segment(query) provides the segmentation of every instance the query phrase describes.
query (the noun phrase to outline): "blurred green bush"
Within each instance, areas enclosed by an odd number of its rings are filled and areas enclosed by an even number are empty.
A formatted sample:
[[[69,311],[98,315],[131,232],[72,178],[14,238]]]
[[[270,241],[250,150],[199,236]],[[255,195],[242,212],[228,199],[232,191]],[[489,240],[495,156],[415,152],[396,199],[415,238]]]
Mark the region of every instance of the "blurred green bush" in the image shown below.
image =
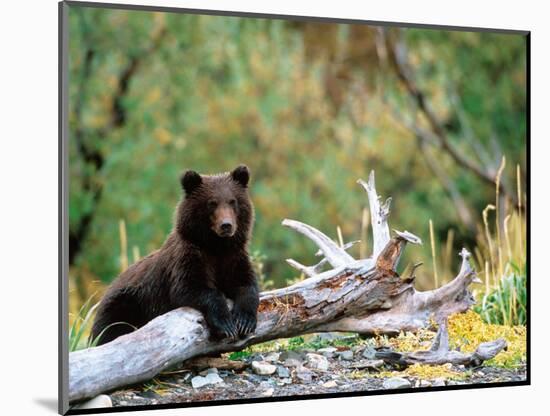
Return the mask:
[[[376,28],[368,26],[112,10],[71,6],[69,57],[70,83],[70,188],[71,278],[84,301],[90,296],[83,287],[95,279],[108,284],[121,270],[121,257],[138,258],[159,247],[171,229],[175,205],[181,196],[179,174],[188,167],[207,174],[229,170],[243,162],[252,170],[251,192],[256,209],[256,224],[250,249],[261,264],[264,282],[280,287],[297,275],[283,260],[290,256],[306,264],[313,263],[316,249],[307,239],[280,226],[282,218],[293,218],[310,224],[336,239],[336,228],[340,225],[345,241],[360,238],[366,196],[355,181],[375,169],[379,194],[394,197],[390,226],[411,231],[428,241],[428,218],[433,220],[438,244],[453,228],[457,247],[474,243],[474,226],[461,223],[453,198],[425,161],[417,135],[394,116],[392,109],[427,128],[428,124],[398,80],[384,64]],[[525,165],[526,116],[525,40],[515,35],[408,29],[401,31],[419,84],[429,96],[431,104],[457,151],[485,166],[498,164],[504,153],[510,166]],[[485,185],[474,173],[457,165],[444,149],[434,145],[436,159],[476,217],[493,197],[494,187]],[[407,259],[423,260],[427,268],[419,276],[419,285],[429,286],[430,249],[429,245],[407,251]],[[370,241],[350,250],[353,255],[369,251]],[[124,241],[121,245],[120,219],[125,223]],[[514,170],[504,180],[514,184]]]

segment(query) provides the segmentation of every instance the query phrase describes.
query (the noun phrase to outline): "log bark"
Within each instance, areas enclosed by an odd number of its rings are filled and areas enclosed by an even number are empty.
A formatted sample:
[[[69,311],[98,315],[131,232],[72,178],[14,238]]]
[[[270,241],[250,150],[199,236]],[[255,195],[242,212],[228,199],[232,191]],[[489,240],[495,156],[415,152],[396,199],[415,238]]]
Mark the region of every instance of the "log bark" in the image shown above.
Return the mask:
[[[402,331],[412,331],[430,325],[432,319],[441,323],[452,313],[465,311],[475,302],[467,287],[477,278],[469,262],[470,254],[465,250],[461,251],[462,265],[456,278],[442,287],[431,291],[419,292],[414,287],[414,277],[402,280],[395,270],[406,244],[421,244],[420,239],[411,233],[395,231],[395,236],[391,240],[387,220],[389,213],[389,200],[380,206],[374,183],[374,173],[370,174],[369,183],[359,182],[367,192],[373,218],[374,253],[372,257],[356,260],[346,252],[346,246],[341,247],[320,231],[304,223],[286,219],[282,224],[303,234],[314,242],[325,257],[316,266],[305,266],[289,258],[289,263],[310,277],[292,286],[261,293],[258,314],[258,324],[255,332],[243,340],[227,339],[215,342],[211,341],[202,314],[190,308],[180,308],[156,318],[140,329],[101,346],[69,353],[69,401],[74,402],[127,385],[148,380],[160,372],[189,359],[207,354],[239,350],[249,345],[280,338],[286,338],[313,332],[334,331],[346,331],[367,334],[396,334]],[[325,266],[330,266],[329,270],[319,272]]]

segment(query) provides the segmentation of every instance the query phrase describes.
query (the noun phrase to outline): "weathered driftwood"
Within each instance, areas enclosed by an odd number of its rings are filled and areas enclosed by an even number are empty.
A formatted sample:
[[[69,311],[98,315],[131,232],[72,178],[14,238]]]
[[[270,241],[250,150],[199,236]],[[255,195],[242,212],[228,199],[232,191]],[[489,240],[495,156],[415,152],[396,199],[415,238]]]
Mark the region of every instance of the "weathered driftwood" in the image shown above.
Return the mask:
[[[377,351],[374,355],[375,359],[380,359],[400,367],[405,367],[415,364],[428,364],[432,365],[452,363],[456,365],[475,366],[479,366],[485,361],[494,357],[503,349],[508,345],[504,339],[498,339],[494,341],[479,344],[475,351],[471,353],[464,353],[457,350],[451,350],[449,346],[449,339],[446,318],[440,323],[438,331],[430,349],[425,351],[419,351],[408,353],[403,353],[392,351]]]
[[[212,353],[238,350],[252,344],[274,339],[291,337],[307,333],[327,331],[349,331],[367,334],[395,334],[405,330],[416,330],[430,324],[432,318],[441,323],[451,313],[466,311],[474,302],[468,287],[476,278],[468,260],[469,254],[464,250],[461,270],[455,279],[442,287],[431,291],[419,292],[413,287],[414,277],[402,280],[395,270],[406,243],[420,243],[420,239],[409,232],[397,232],[391,240],[387,221],[390,199],[381,205],[375,189],[374,174],[370,173],[369,182],[359,182],[367,192],[371,211],[375,253],[369,258],[356,260],[346,252],[346,247],[341,247],[320,231],[298,221],[284,220],[282,224],[305,235],[318,246],[324,257],[321,264],[309,267],[290,259],[289,263],[310,277],[292,286],[262,293],[258,313],[258,325],[255,333],[242,340],[211,341],[201,313],[189,308],[181,308],[158,317],[140,329],[102,346],[69,353],[69,401],[78,401],[126,385],[148,380],[160,372],[191,358]],[[323,265],[330,265],[332,269],[319,273]]]

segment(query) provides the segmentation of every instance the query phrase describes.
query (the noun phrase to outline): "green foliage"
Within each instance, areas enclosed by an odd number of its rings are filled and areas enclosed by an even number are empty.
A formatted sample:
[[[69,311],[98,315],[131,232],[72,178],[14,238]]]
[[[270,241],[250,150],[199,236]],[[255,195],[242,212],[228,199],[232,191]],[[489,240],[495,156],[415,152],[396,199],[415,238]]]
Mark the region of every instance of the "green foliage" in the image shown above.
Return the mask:
[[[527,300],[526,279],[526,269],[520,270],[516,265],[510,264],[512,272],[501,279],[497,288],[491,292],[484,295],[481,301],[474,309],[483,319],[486,323],[493,324],[525,325],[527,320],[526,311]]]
[[[248,357],[253,353],[247,349],[244,350],[232,352],[228,355],[228,359],[231,360],[240,360],[244,359]]]
[[[304,337],[300,336],[299,336],[288,339],[288,344],[287,346],[289,350],[291,350],[300,349],[304,347],[305,343]]]
[[[285,349],[290,350],[298,350],[311,349],[316,350],[327,347],[349,347],[361,344],[364,342],[361,337],[356,334],[352,334],[345,336],[337,337],[333,339],[324,339],[318,335],[300,336],[287,339],[283,344]]]
[[[414,135],[392,117],[385,101],[393,102],[406,115],[411,107],[396,79],[391,77],[376,58],[375,29],[367,26],[354,27],[276,20],[112,10],[70,6],[69,79],[70,229],[75,229],[89,214],[93,218],[70,274],[85,271],[108,285],[121,270],[118,221],[125,220],[129,250],[145,255],[160,247],[172,227],[174,207],[182,196],[178,175],[188,167],[206,173],[228,171],[241,162],[249,165],[252,172],[251,192],[257,217],[250,248],[263,290],[283,286],[296,279],[296,272],[283,261],[290,256],[305,264],[313,264],[315,248],[311,242],[279,225],[284,217],[305,221],[335,239],[338,225],[347,241],[361,237],[361,213],[367,198],[355,181],[375,168],[379,193],[394,196],[391,220],[393,227],[411,229],[427,242],[427,218],[433,218],[436,236],[445,236],[449,227],[456,230],[455,241],[463,242],[472,237],[460,224],[451,199],[419,155]],[[488,150],[500,145],[511,165],[525,162],[525,47],[520,36],[410,29],[403,31],[420,81],[459,152],[478,156],[467,139],[470,130]],[[474,212],[480,212],[492,197],[492,188],[482,186],[474,175],[456,166],[446,154],[440,153],[441,164],[466,197]],[[128,90],[121,103],[128,116],[119,128],[112,125],[113,100],[121,74],[134,58],[141,62],[129,81]],[[420,288],[430,285],[430,245],[407,250],[402,265],[411,260],[425,262],[425,270],[416,281]],[[102,155],[105,160],[100,170],[82,159],[74,136],[81,128],[84,142]],[[94,52],[88,76],[84,70],[88,48]],[[456,117],[454,96],[460,97],[460,121]],[[80,116],[75,109],[78,100],[83,100]],[[163,30],[165,34],[155,47],[154,40]],[[357,257],[358,246],[349,251]],[[100,198],[93,198],[99,188]]]
[[[334,339],[324,339],[315,334],[293,337],[286,339],[281,339],[274,341],[268,341],[263,343],[250,346],[240,351],[233,352],[228,354],[228,359],[233,360],[240,360],[245,359],[255,353],[261,353],[280,350],[278,351],[294,350],[298,351],[307,350],[317,350],[323,348],[332,346],[337,347],[351,347],[357,345],[361,345],[368,342],[364,340],[356,334],[351,334],[347,336],[338,337]]]

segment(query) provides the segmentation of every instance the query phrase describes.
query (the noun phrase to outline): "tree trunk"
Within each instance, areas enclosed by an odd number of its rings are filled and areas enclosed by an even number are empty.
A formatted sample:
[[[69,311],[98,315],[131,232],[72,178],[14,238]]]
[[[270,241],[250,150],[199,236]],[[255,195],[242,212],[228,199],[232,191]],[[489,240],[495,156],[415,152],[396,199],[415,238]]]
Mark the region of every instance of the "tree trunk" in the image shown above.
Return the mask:
[[[420,292],[414,289],[414,275],[402,280],[395,270],[406,243],[420,244],[420,239],[407,231],[398,233],[391,240],[387,220],[389,209],[389,201],[381,205],[375,189],[374,174],[370,173],[369,182],[358,181],[367,192],[371,209],[375,256],[366,259],[356,260],[324,234],[312,227],[297,221],[284,220],[282,224],[301,233],[316,243],[324,257],[316,266],[305,266],[291,259],[286,260],[293,266],[305,273],[309,278],[292,286],[261,293],[256,332],[241,340],[228,339],[216,342],[210,341],[208,330],[200,313],[190,308],[181,308],[159,316],[140,329],[104,345],[70,353],[69,362],[69,400],[74,401],[92,397],[103,392],[150,379],[160,372],[183,361],[201,355],[239,350],[247,346],[274,339],[291,337],[307,333],[329,331],[347,331],[365,334],[396,334],[402,331],[413,331],[429,325],[432,319],[441,323],[452,313],[465,311],[475,302],[467,286],[478,279],[468,261],[470,253],[462,249],[462,266],[456,278],[444,286],[432,291]],[[495,355],[504,347],[499,344],[492,351]],[[330,270],[319,273],[325,264],[332,266]],[[441,362],[441,354],[436,358]]]

